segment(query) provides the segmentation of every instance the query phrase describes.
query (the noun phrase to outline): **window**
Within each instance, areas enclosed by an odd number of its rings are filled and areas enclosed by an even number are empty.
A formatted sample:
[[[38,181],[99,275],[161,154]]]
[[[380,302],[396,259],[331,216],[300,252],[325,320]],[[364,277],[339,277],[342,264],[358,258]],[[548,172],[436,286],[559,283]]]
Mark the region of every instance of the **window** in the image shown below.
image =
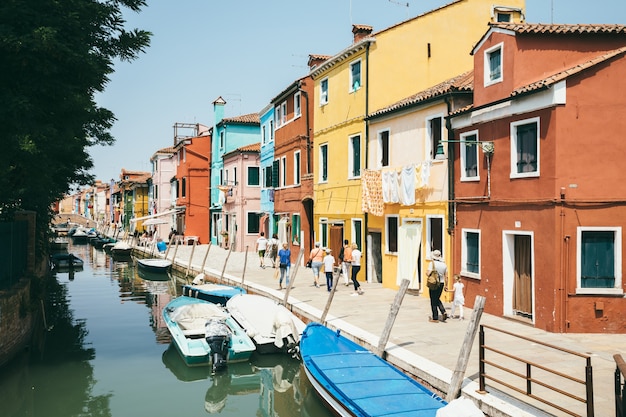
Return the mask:
[[[327,219],[325,218],[320,218],[320,238],[321,246],[326,247],[328,246],[328,224],[326,223]]]
[[[226,131],[222,130],[219,135],[220,140],[219,141],[220,149],[224,149],[225,143],[225,132]]]
[[[228,169],[224,169],[224,185],[228,185],[229,183],[229,171]]]
[[[320,105],[324,105],[327,104],[329,99],[328,94],[328,78],[326,78],[320,81]]]
[[[246,233],[249,234],[258,234],[260,230],[260,218],[262,214],[263,213],[255,212],[248,212],[247,215]]]
[[[361,169],[361,158],[360,154],[361,150],[360,135],[356,135],[349,138],[349,159],[348,163],[349,169],[349,178],[356,178],[360,177]]]
[[[496,18],[497,22],[505,22],[507,23],[511,21],[511,14],[509,13],[500,13],[500,12],[496,14]]]
[[[398,233],[399,217],[396,215],[386,216],[386,234],[387,242],[386,240],[387,253],[397,253],[398,249]]]
[[[270,142],[274,140],[274,124],[273,120],[270,120],[269,125]]]
[[[158,184],[154,184],[153,189],[153,197],[155,200],[159,198],[159,188]]]
[[[577,293],[601,293],[622,294],[621,271],[621,241],[622,231],[620,227],[602,227],[598,228],[584,227],[579,227],[577,231],[577,239],[578,243],[577,252],[578,273],[577,280]]]
[[[237,166],[233,167],[233,178],[232,183],[233,185],[237,185]]]
[[[390,131],[387,130],[379,132],[379,138],[378,143],[379,141],[379,167],[385,167],[389,166],[389,132]]]
[[[257,166],[248,166],[247,169],[247,185],[250,186],[259,186],[260,184],[260,168]]]
[[[267,142],[267,138],[266,125],[263,125],[262,128],[262,144],[265,144]]]
[[[280,163],[278,159],[277,159],[273,161],[271,177],[272,185],[273,188],[278,188],[279,186],[280,174]]]
[[[279,127],[281,126],[282,116],[281,111],[281,107],[279,106],[278,105],[275,109],[275,116],[276,126]]]
[[[479,180],[478,169],[478,131],[474,131],[461,134],[460,139],[460,154],[461,176],[461,181]]]
[[[264,182],[263,186],[266,188],[270,188],[273,187],[272,178],[272,166],[268,166],[263,169],[264,173]]]
[[[500,82],[503,80],[502,56],[503,44],[501,43],[491,48],[487,49],[484,54],[484,85],[486,86]]]
[[[461,270],[464,275],[475,278],[480,278],[480,230],[462,229],[462,242],[461,265]]]
[[[224,171],[225,170],[221,169],[219,171],[219,185],[224,185]]]
[[[363,249],[362,242],[362,220],[360,219],[352,219],[352,241],[350,242],[356,243],[359,249],[361,250]]]
[[[281,159],[281,187],[285,187],[287,184],[287,169],[286,158],[284,155]]]
[[[427,216],[427,221],[426,225],[427,229],[427,243],[426,241],[427,258],[430,259],[430,255],[434,250],[438,250],[445,256],[443,244],[444,228],[444,216]]]
[[[300,216],[299,214],[293,214],[292,217],[292,224],[291,228],[292,234],[292,243],[295,245],[299,245],[300,243],[301,221]]]
[[[355,92],[360,88],[361,84],[361,60],[358,60],[350,64],[350,85],[349,92]]]
[[[181,182],[181,197],[184,198],[186,197],[186,177],[182,177]]]
[[[320,145],[320,175],[319,182],[327,182],[328,180],[328,159],[327,161],[328,153],[328,144],[322,144],[324,145]]]
[[[294,118],[300,117],[302,109],[301,108],[301,94],[302,93],[298,92],[294,94]]]
[[[539,176],[539,118],[535,118],[511,123],[510,131],[511,137],[511,178],[530,177],[534,177]]]
[[[281,125],[285,124],[287,120],[287,103],[286,101],[282,103],[280,107],[280,113],[281,117],[280,124]]]
[[[301,178],[301,153],[300,151],[296,151],[295,153],[294,151],[294,183],[295,185],[300,184]]]
[[[427,144],[430,148],[428,151],[431,159],[441,159],[437,157],[437,149],[442,139],[442,130],[443,126],[442,121],[442,116],[436,116],[426,120],[427,126],[428,141]]]

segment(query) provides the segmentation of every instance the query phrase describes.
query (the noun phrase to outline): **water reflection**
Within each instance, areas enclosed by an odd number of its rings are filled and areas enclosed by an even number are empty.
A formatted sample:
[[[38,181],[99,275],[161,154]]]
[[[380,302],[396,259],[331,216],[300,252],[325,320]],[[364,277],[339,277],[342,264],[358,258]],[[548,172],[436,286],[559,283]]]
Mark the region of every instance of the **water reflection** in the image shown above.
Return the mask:
[[[174,280],[153,280],[139,274],[132,261],[123,262],[115,261],[102,250],[88,245],[74,245],[70,244],[70,251],[84,260],[84,270],[58,272],[37,284],[44,286],[48,294],[37,317],[38,330],[29,349],[0,371],[0,417],[78,417],[89,416],[114,417],[146,415],[157,416],[194,416],[218,413],[222,416],[310,416],[323,417],[331,415],[314,394],[298,362],[286,355],[254,355],[247,363],[229,364],[227,373],[211,375],[209,367],[186,367],[172,343],[160,311],[182,291]]]

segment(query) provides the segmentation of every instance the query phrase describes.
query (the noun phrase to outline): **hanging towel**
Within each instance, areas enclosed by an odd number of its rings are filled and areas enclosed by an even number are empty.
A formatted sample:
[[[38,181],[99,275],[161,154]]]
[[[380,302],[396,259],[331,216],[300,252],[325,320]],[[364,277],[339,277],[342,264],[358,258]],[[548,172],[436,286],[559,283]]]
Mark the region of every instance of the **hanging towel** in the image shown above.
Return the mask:
[[[421,167],[421,182],[423,187],[424,187],[428,186],[429,182],[430,175],[431,161],[423,161]]]
[[[415,171],[416,172],[414,165],[407,165],[402,168],[401,174],[400,201],[401,205],[409,206],[415,204],[416,177]]]
[[[399,203],[399,192],[398,175],[395,170],[387,170],[382,172],[382,182],[383,198],[383,202],[388,204]]]
[[[384,213],[384,208],[382,194],[382,190],[381,171],[364,170],[364,173],[362,183],[362,211],[377,216],[382,216]]]

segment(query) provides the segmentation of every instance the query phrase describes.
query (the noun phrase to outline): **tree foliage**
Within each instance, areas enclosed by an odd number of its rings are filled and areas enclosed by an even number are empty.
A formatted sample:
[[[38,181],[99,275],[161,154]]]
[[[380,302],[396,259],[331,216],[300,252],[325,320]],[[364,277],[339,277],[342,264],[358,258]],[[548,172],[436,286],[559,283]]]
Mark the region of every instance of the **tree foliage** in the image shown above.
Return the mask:
[[[87,148],[94,145],[111,145],[114,141],[110,131],[115,119],[114,113],[95,104],[95,95],[104,90],[114,69],[114,60],[131,61],[149,46],[151,33],[143,30],[126,30],[122,9],[138,12],[147,5],[145,0],[1,0],[0,6],[0,219],[10,219],[14,210],[34,210],[39,221],[50,222],[50,206],[62,197],[73,184],[90,184],[94,177],[88,172],[94,165]]]

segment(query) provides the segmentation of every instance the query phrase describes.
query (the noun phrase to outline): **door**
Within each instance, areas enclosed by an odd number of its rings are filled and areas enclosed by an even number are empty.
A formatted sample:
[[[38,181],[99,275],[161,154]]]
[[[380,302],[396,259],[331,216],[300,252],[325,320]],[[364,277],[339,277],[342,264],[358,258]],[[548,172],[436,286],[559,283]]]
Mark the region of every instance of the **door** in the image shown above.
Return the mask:
[[[516,235],[514,239],[514,272],[513,295],[513,311],[515,315],[521,316],[527,318],[532,319],[532,313],[533,309],[532,302],[532,264],[531,241],[531,237],[527,235]]]
[[[367,247],[368,273],[368,282],[382,283],[382,232],[370,232],[368,237],[369,243]]]
[[[398,247],[396,285],[400,286],[403,279],[408,279],[410,282],[408,289],[420,289],[420,260],[422,232],[422,224],[420,220],[405,219],[398,232]]]
[[[337,225],[331,224],[329,229],[329,236],[328,247],[332,250],[332,254],[334,257],[338,266],[339,258],[338,260],[340,250],[343,246],[343,225]]]

